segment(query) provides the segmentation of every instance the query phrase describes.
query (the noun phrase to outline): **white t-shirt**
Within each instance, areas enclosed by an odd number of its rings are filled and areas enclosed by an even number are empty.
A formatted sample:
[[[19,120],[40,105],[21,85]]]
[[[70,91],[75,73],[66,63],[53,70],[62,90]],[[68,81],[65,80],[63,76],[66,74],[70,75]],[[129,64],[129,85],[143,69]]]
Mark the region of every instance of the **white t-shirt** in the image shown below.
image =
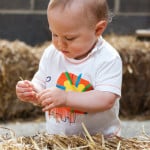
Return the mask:
[[[51,44],[45,51],[40,61],[39,68],[34,77],[32,81],[36,86],[40,90],[47,88],[54,87],[54,86],[67,91],[71,90],[73,91],[82,92],[93,89],[96,90],[105,91],[117,94],[120,98],[121,94],[122,74],[122,62],[120,57],[117,51],[108,43],[101,37],[100,37],[96,45],[86,58],[81,59],[83,60],[78,60],[67,58],[60,52]],[[78,135],[84,132],[81,124],[84,123],[88,130],[90,134],[103,133],[101,134],[108,135],[117,134],[120,129],[120,121],[118,117],[119,109],[119,99],[117,99],[114,106],[109,110],[103,112],[91,113],[82,112],[77,110],[73,110],[70,108],[58,108],[54,109],[50,112],[50,116],[46,111],[46,128],[48,133],[53,134],[62,134],[71,135],[75,134]],[[102,99],[99,100],[102,101]]]

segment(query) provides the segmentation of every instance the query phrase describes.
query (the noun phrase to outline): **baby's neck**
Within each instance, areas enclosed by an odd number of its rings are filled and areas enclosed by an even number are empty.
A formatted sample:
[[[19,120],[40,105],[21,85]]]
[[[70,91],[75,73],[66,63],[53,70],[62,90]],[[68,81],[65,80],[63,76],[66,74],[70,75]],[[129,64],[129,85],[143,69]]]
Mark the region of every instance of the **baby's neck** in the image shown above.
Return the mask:
[[[88,57],[88,54],[92,51],[96,44],[98,40],[95,41],[95,42],[89,50],[84,54],[83,55],[76,58],[72,58],[78,60],[85,58],[87,55]]]

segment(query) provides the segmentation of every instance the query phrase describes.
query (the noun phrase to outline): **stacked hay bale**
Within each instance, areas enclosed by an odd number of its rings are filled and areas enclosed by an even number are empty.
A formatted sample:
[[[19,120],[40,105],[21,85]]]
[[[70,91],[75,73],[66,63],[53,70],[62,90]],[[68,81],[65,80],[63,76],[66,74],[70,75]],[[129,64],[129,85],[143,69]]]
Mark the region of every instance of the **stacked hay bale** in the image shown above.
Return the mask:
[[[106,36],[106,40],[108,40],[119,52],[122,58],[123,62],[123,83],[122,90],[121,107],[120,112],[122,116],[129,117],[137,116],[142,115],[148,117],[146,118],[150,117],[150,41],[143,41],[137,40],[137,38],[133,36],[118,36],[113,35],[109,36]]]
[[[0,43],[0,105],[0,120],[6,120],[16,118],[26,118],[30,116],[35,116],[41,114],[41,109],[37,108],[30,104],[25,103],[18,101],[16,96],[15,89],[16,84],[19,79],[20,76],[25,79],[31,79],[37,68],[38,67],[39,59],[34,53],[32,50],[32,47],[29,46],[22,42],[18,41],[10,42],[5,40],[1,40]]]

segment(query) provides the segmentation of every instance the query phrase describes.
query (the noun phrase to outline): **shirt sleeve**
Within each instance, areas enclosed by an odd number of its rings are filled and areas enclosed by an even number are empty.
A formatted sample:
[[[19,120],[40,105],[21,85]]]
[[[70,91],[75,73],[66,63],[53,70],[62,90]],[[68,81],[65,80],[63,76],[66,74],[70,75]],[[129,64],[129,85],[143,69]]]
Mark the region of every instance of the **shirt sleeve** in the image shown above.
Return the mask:
[[[103,64],[101,64],[98,68],[97,72],[96,72],[95,89],[97,90],[111,92],[116,94],[120,96],[121,96],[122,77],[122,62],[120,57],[118,56],[116,57],[110,61],[103,62]]]
[[[40,91],[46,88],[46,73],[47,59],[48,54],[46,53],[48,53],[48,49],[46,49],[43,54],[40,60],[39,67],[32,80],[32,82],[35,86],[38,92],[39,91]]]

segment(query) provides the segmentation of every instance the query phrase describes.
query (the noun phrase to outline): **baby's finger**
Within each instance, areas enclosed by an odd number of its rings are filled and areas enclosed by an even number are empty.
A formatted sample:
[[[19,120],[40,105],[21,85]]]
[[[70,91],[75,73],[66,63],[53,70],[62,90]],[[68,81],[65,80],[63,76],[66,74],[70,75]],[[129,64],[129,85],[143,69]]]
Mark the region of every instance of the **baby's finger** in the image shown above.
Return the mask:
[[[30,97],[36,97],[36,93],[34,92],[21,92],[23,93],[20,92],[16,94],[18,95],[17,96],[21,98],[26,99],[27,98],[28,99]]]
[[[33,88],[33,86],[32,82],[28,80],[24,80],[24,83],[28,86]]]
[[[49,93],[50,90],[48,89],[44,89],[46,90],[43,90],[36,95],[39,97],[39,98],[45,95],[45,94]]]
[[[48,98],[46,99],[41,102],[41,106],[43,107],[47,107],[46,106],[52,103],[51,100],[51,98]]]
[[[42,111],[47,112],[45,111],[49,111],[54,108],[55,108],[54,104],[52,103],[48,105],[43,108]]]
[[[31,92],[32,92],[32,88],[22,87],[16,86],[16,92],[18,93]]]
[[[50,93],[48,92],[44,92],[41,94],[42,93],[38,94],[37,93],[37,97],[40,103],[41,103],[45,100],[50,98]]]
[[[25,81],[18,81],[17,85],[15,86],[19,87],[23,87],[25,88],[29,87],[29,83],[28,85]]]

